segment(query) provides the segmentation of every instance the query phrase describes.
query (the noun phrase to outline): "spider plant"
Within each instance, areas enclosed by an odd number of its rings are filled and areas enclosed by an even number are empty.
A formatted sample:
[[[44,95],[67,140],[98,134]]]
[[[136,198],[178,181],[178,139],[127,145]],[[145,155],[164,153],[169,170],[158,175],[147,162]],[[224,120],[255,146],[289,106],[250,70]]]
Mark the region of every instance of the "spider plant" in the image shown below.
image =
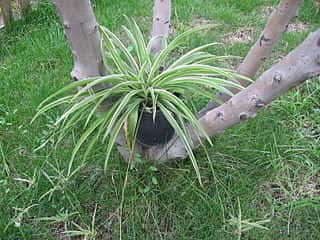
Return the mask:
[[[85,142],[89,142],[84,157],[88,154],[97,141],[101,141],[106,144],[105,167],[106,168],[113,146],[119,133],[123,128],[130,150],[134,146],[140,118],[144,111],[151,112],[154,120],[159,112],[163,114],[184,144],[199,179],[200,175],[196,159],[192,150],[192,141],[188,133],[186,125],[193,127],[199,135],[204,136],[208,143],[212,142],[199,123],[192,107],[184,100],[184,96],[195,93],[212,100],[213,90],[225,93],[232,94],[226,87],[242,88],[237,84],[227,79],[243,78],[230,70],[209,64],[227,56],[219,56],[203,51],[205,49],[217,43],[210,43],[197,47],[174,59],[173,56],[176,51],[186,40],[191,34],[210,27],[210,25],[193,28],[178,35],[168,43],[166,38],[159,36],[146,42],[140,29],[134,20],[128,20],[128,27],[122,26],[129,40],[128,45],[107,28],[100,26],[100,30],[103,37],[104,54],[105,61],[110,71],[110,75],[91,78],[72,83],[56,92],[41,103],[35,117],[51,109],[61,105],[66,106],[64,113],[59,117],[55,123],[61,129],[60,138],[80,122],[84,123],[84,131],[74,148],[69,167],[69,172],[78,151]],[[158,37],[163,38],[163,48],[158,54],[154,55],[150,53],[151,44]],[[100,114],[96,114],[103,104],[109,101],[113,102]],[[93,89],[102,84],[110,84],[110,88],[98,90]]]

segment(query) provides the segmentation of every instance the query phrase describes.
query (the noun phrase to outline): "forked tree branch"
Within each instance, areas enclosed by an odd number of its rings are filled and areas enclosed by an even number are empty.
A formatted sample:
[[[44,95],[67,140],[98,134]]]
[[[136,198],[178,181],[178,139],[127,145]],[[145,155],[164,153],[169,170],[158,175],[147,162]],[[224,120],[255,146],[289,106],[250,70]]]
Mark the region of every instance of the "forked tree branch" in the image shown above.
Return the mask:
[[[290,89],[300,84],[306,80],[320,75],[320,29],[315,32],[310,34],[302,44],[290,53],[281,61],[262,74],[254,83],[234,96],[224,104],[208,112],[198,120],[210,137],[218,134],[238,123],[247,119],[254,117],[259,110],[277,97],[282,95]],[[188,156],[183,144],[179,138],[173,138],[166,146],[150,148],[146,153],[146,157],[153,160],[162,161],[173,159],[182,159]],[[193,143],[193,148],[199,147],[199,140],[193,130],[189,128]]]
[[[312,34],[296,49],[280,62],[264,73],[257,81],[247,88],[234,96],[227,102],[220,106],[206,113],[199,121],[204,128],[208,135],[213,136],[221,132],[239,122],[254,116],[259,109],[270,102],[275,98],[307,79],[311,78],[320,74],[320,30]],[[90,4],[90,0],[53,0],[61,17],[66,35],[71,48],[74,60],[74,67],[71,74],[74,80],[79,80],[93,76],[100,76],[106,74],[106,69],[103,63],[101,48],[101,40],[96,21]],[[264,32],[261,44],[257,51],[257,47],[253,47],[247,57],[248,61],[253,61],[252,65],[243,64],[241,67],[249,66],[244,72],[250,74],[249,69],[252,69],[252,75],[262,63],[264,56],[268,55],[270,50],[285,28],[279,28],[279,32],[271,29],[270,36],[267,30]],[[164,146],[155,147],[148,149],[139,149],[139,153],[143,150],[147,158],[160,161],[186,158],[187,154],[183,144],[179,138],[175,138]],[[298,0],[288,0],[286,1],[281,1],[280,5],[286,3],[276,14],[283,15],[283,21],[278,20],[273,22],[274,27],[285,26],[284,23],[289,21],[290,16],[294,16],[296,11],[293,11],[292,3],[298,5]],[[196,148],[199,144],[199,140],[196,136],[193,129],[189,128],[193,141],[193,147]],[[126,150],[124,150],[122,154],[125,158]],[[290,9],[290,14],[284,13]],[[255,65],[255,61],[259,62]]]
[[[277,8],[271,14],[263,31],[260,36],[256,42],[251,48],[244,60],[236,70],[238,74],[253,78],[254,76],[266,59],[270,54],[273,47],[277,43],[281,36],[286,30],[288,25],[292,18],[296,16],[298,11],[300,0],[281,0]],[[200,116],[204,115],[208,111],[218,106],[214,101],[210,101],[206,107],[200,112]],[[221,93],[218,97],[224,102],[230,99],[230,95]],[[243,81],[239,80],[239,82],[242,86],[246,86],[247,81]],[[237,93],[239,90],[234,88],[230,89],[233,93]]]
[[[162,36],[168,37],[170,28],[171,8],[171,0],[155,0],[154,4],[153,15],[153,20],[151,33],[151,37]],[[162,42],[162,38],[157,38],[152,41],[151,49],[151,53],[156,54],[161,50]]]

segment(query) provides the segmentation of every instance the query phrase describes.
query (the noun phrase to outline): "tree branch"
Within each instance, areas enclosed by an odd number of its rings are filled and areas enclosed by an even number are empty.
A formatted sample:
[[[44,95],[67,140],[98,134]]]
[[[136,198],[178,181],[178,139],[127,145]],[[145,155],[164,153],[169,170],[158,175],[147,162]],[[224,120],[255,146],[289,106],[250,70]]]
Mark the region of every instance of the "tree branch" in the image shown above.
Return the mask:
[[[297,15],[298,7],[301,0],[281,0],[278,6],[272,13],[269,18],[265,28],[256,42],[251,48],[247,55],[236,71],[237,73],[248,77],[253,78],[256,73],[261,66],[269,55],[273,47],[277,43],[281,36],[286,30],[288,25],[292,18]],[[218,106],[214,101],[210,101],[206,107],[202,110],[199,115],[202,116],[208,111]],[[230,95],[221,93],[218,97],[224,102],[231,98]],[[239,80],[238,82],[244,87],[248,82]],[[234,88],[230,89],[233,93],[237,93],[239,90]]]
[[[227,102],[216,108],[208,112],[198,120],[209,136],[213,136],[223,132],[226,129],[244,120],[254,117],[259,110],[277,97],[282,95],[290,89],[300,84],[306,80],[320,75],[320,29],[315,32],[310,34],[302,44],[290,53],[281,61],[265,72],[251,85],[234,96]],[[187,157],[187,153],[182,142],[176,137],[164,146],[151,148],[146,152],[146,156],[150,159],[159,161],[163,161],[171,159],[182,159]],[[190,127],[190,134],[193,140],[193,148],[199,147],[199,139]]]
[[[85,79],[90,77],[107,75],[107,71],[103,61],[101,42],[101,38],[90,0],[53,0],[60,17],[63,24],[65,34],[67,38],[73,56],[74,64],[73,70],[71,72],[71,76],[74,81]],[[124,159],[128,159],[129,154],[125,147],[126,141],[122,130],[117,138],[118,150]],[[101,112],[108,108],[110,104],[107,100],[99,110]],[[100,85],[95,89],[105,88],[109,87],[109,85]]]
[[[18,0],[21,12],[22,15],[30,6],[30,0]]]
[[[166,38],[169,34],[170,25],[171,11],[171,0],[155,0],[153,14],[153,22],[152,26],[151,37],[162,36],[166,36]],[[153,40],[151,47],[151,53],[156,54],[161,50],[162,42],[162,38],[158,38]]]
[[[69,43],[72,53],[74,62],[74,66],[71,73],[72,79],[76,81],[95,76],[106,75],[107,71],[103,62],[101,47],[101,38],[98,29],[98,25],[91,6],[90,0],[53,0],[54,3],[62,21],[65,34]]]

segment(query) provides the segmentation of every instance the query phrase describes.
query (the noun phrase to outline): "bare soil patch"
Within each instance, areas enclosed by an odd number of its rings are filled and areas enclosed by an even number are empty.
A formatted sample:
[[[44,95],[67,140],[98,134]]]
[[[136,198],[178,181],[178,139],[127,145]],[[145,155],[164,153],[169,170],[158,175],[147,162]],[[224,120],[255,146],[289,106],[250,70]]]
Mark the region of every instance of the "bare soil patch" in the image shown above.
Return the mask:
[[[261,8],[260,15],[263,19],[264,18],[269,17],[272,12],[275,8],[276,7],[270,6],[264,6]]]
[[[308,30],[309,26],[307,23],[303,22],[294,22],[292,23],[291,23],[288,25],[287,32],[302,32]]]
[[[254,29],[249,27],[247,28],[241,28],[232,33],[228,34],[224,40],[223,42],[226,43],[230,44],[239,43],[243,43],[248,42],[252,40],[253,30]]]
[[[213,21],[209,19],[200,18],[196,18],[194,19],[193,19],[191,23],[191,27],[198,27],[204,25],[212,24],[214,23]]]
[[[311,199],[320,196],[320,173],[312,176],[306,176],[306,173],[301,173],[294,179],[289,179],[285,180],[285,178],[274,182],[270,182],[263,184],[262,191],[271,197],[273,201],[279,205],[285,205],[293,201],[297,201],[305,199]]]

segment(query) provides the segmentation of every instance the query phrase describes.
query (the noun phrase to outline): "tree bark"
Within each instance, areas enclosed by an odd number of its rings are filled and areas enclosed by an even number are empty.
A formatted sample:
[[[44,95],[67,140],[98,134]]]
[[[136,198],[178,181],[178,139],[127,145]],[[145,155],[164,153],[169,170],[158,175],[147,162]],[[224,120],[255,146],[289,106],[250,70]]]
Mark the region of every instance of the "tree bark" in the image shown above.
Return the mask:
[[[301,0],[281,0],[277,8],[272,12],[264,29],[256,43],[253,45],[245,58],[238,68],[236,70],[238,74],[253,78],[254,76],[266,59],[270,54],[272,49],[286,30],[288,25],[292,18],[297,15],[298,7]],[[210,101],[206,107],[201,111],[199,115],[202,116],[208,111],[218,106],[214,101]],[[230,95],[221,93],[217,96],[224,102],[231,98]],[[238,82],[243,86],[247,85],[247,81],[240,80],[236,82]],[[229,88],[233,93],[237,93],[239,90],[235,88]]]
[[[30,0],[19,0],[19,4],[22,15],[29,7],[30,5]]]
[[[101,44],[102,40],[98,28],[98,24],[94,15],[90,0],[53,0],[60,17],[73,57],[74,65],[71,74],[72,80],[77,81],[91,77],[107,75],[107,71],[103,61]],[[116,141],[118,145],[118,150],[125,160],[130,155],[124,146],[126,143],[124,133],[121,131]],[[99,111],[104,111],[111,103],[105,102]],[[96,89],[106,88],[110,85],[100,85]]]
[[[11,21],[12,17],[12,13],[11,4],[10,0],[0,0],[0,6],[2,11],[1,11],[3,19],[4,25],[10,24],[8,23]]]
[[[151,34],[151,38],[153,38],[151,45],[150,52],[155,55],[161,51],[162,47],[163,40],[160,36],[168,37],[170,28],[171,8],[171,0],[154,0],[153,16],[153,20]],[[125,160],[130,161],[130,153],[126,147],[126,140],[123,131],[121,131],[118,136],[116,142],[118,151]],[[147,148],[137,143],[134,148],[134,152],[143,155]]]
[[[311,78],[320,74],[320,30],[312,34],[296,49],[280,62],[264,73],[257,81],[247,88],[234,96],[227,102],[220,106],[208,112],[198,120],[209,136],[213,136],[238,123],[244,120],[255,116],[256,112],[275,98],[307,79]],[[90,0],[53,0],[62,20],[66,36],[70,45],[74,61],[74,65],[71,75],[74,80],[80,80],[88,77],[106,75],[106,69],[102,59],[101,40],[96,21],[90,4]],[[276,41],[284,30],[281,26],[279,30],[273,30],[270,26],[270,34],[265,30],[260,39],[259,44],[253,47],[247,57],[250,64],[245,61],[240,67],[241,71],[250,74],[249,68],[254,72],[261,65],[263,56],[267,55]],[[187,157],[187,153],[182,142],[176,137],[164,146],[138,150],[138,152],[143,152],[147,158],[152,160],[163,161],[171,159],[181,159]],[[288,2],[282,10],[277,9],[277,14],[283,15],[283,19],[289,19],[288,15],[285,10],[291,9],[290,16],[295,14],[289,2],[293,4],[294,0],[287,0],[280,3]],[[193,149],[199,145],[199,140],[193,129],[189,128],[193,141]],[[284,24],[285,20],[269,21],[274,26]],[[123,146],[122,148],[118,148],[124,157],[128,159],[128,153]],[[251,63],[253,56],[258,57],[258,64]],[[120,134],[118,144],[125,145],[123,139]]]
[[[310,34],[302,44],[290,53],[281,61],[262,74],[254,83],[234,96],[227,102],[216,108],[208,112],[198,120],[209,136],[213,136],[223,132],[226,129],[244,120],[254,117],[259,110],[277,97],[280,96],[290,89],[300,84],[306,80],[320,75],[320,29],[315,32]],[[153,160],[162,161],[173,159],[182,159],[187,157],[187,153],[182,142],[177,138],[173,138],[166,146],[150,148],[146,153],[146,157]],[[189,128],[191,136],[193,140],[193,148],[199,147],[199,139],[191,128]]]
[[[155,37],[160,36],[168,37],[170,28],[171,8],[171,0],[155,0],[153,14],[153,21],[151,33],[151,37]],[[156,54],[161,50],[162,46],[162,38],[160,37],[158,38],[157,38],[152,41],[151,50],[150,50],[152,54]]]
[[[71,72],[71,76],[74,81],[81,80],[90,77],[107,75],[107,72],[103,60],[101,48],[101,39],[96,20],[91,5],[90,0],[53,0],[54,3],[62,21],[65,34],[69,43],[73,57],[74,62],[74,66]]]

